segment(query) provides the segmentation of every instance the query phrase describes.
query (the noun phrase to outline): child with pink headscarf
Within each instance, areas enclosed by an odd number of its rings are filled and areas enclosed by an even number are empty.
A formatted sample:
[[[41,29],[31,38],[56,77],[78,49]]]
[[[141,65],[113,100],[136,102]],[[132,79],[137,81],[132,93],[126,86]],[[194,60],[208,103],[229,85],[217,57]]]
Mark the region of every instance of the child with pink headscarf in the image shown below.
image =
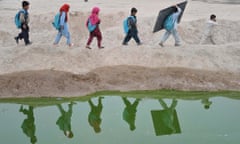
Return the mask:
[[[86,48],[91,49],[90,45],[94,37],[98,38],[97,39],[98,44],[98,48],[100,49],[104,48],[101,44],[102,39],[102,35],[99,27],[100,21],[100,20],[98,16],[98,15],[100,11],[101,10],[97,7],[95,7],[92,9],[92,13],[89,17],[86,23],[86,25],[90,33],[89,38],[87,43]]]

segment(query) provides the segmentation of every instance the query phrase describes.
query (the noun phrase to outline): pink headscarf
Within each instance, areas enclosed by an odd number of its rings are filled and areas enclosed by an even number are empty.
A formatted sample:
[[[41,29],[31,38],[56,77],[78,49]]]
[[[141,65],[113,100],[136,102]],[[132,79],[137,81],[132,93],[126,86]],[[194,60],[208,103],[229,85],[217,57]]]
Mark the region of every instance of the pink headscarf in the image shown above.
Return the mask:
[[[88,20],[90,20],[91,24],[96,25],[100,20],[98,16],[99,11],[100,13],[100,8],[96,7],[95,6],[92,10],[92,14],[89,16]],[[88,24],[88,21],[87,22]]]

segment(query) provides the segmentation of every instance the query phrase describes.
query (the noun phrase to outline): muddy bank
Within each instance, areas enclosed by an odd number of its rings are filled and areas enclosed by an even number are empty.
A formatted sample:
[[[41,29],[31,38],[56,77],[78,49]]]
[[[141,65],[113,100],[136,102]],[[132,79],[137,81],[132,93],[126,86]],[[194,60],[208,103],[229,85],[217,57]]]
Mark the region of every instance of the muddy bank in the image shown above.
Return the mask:
[[[0,78],[0,97],[50,97],[83,96],[97,91],[108,90],[119,90],[121,91],[138,90],[172,89],[183,90],[202,90],[206,91],[227,90],[240,90],[240,73],[236,74],[225,72],[216,72],[178,68],[150,68],[131,66],[115,66],[113,67],[104,67],[96,69],[84,75],[79,75],[65,72],[49,70],[33,71],[28,71],[9,74],[1,75]]]

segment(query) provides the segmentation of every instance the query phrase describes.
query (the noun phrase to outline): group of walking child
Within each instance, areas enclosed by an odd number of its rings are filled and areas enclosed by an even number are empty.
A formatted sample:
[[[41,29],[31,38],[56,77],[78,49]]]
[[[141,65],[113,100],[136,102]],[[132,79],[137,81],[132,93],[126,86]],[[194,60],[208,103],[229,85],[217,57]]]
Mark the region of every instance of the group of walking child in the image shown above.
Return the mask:
[[[89,17],[86,23],[86,27],[88,28],[90,35],[89,33],[89,38],[87,43],[86,48],[91,49],[90,45],[94,37],[98,38],[97,39],[98,44],[98,48],[100,49],[105,48],[101,45],[102,39],[102,35],[99,26],[101,21],[100,20],[98,16],[98,15],[100,11],[101,10],[97,7],[95,7],[92,9],[92,13]],[[67,41],[67,45],[71,46],[70,47],[74,45],[71,43],[71,39],[69,31],[68,18],[68,13],[71,5],[65,4],[60,8],[60,19],[59,17],[60,24],[60,28],[58,29],[58,33],[55,40],[54,45],[57,45],[59,42],[62,36],[66,37]]]
[[[18,44],[20,40],[24,39],[25,45],[30,45],[31,43],[29,39],[29,25],[28,27],[29,21],[29,16],[28,12],[30,5],[31,4],[27,1],[23,1],[22,3],[22,7],[23,9],[18,12],[15,17],[15,23],[20,30],[21,28],[21,32],[13,39],[15,39],[17,44]],[[89,37],[88,41],[86,45],[86,48],[91,49],[90,45],[94,37],[97,37],[98,47],[100,49],[104,48],[101,43],[102,41],[102,36],[99,25],[101,21],[98,16],[100,11],[101,10],[97,7],[92,8],[92,13],[89,17],[86,23],[86,25],[89,31]],[[68,13],[70,9],[70,5],[69,4],[66,4],[62,5],[59,11],[59,24],[58,33],[55,39],[54,44],[55,45],[57,45],[61,39],[62,35],[63,36],[67,39],[67,45],[71,47],[73,44],[71,41],[71,37],[70,35],[68,22],[69,18],[68,17]]]
[[[89,32],[89,37],[85,48],[92,49],[90,46],[93,38],[97,37],[97,45],[99,49],[103,49],[102,42],[102,35],[99,24],[100,26],[101,21],[99,17],[100,8],[94,7],[91,14],[88,18],[86,22],[86,26]],[[23,9],[19,11],[15,18],[15,22],[17,27],[21,29],[21,33],[18,34],[15,38],[17,45],[20,40],[24,39],[25,45],[30,45],[31,43],[29,39],[29,16],[28,12],[30,3],[27,1],[23,1],[22,4]],[[59,13],[59,27],[57,28],[58,32],[54,42],[54,46],[58,44],[63,35],[67,40],[67,45],[71,47],[74,44],[71,42],[71,38],[69,30],[68,19],[69,21],[68,15],[70,8],[70,4],[65,4],[60,7]],[[138,10],[136,8],[132,8],[130,13],[131,13],[129,17],[124,21],[124,30],[126,34],[122,44],[125,46],[129,44],[127,43],[133,38],[137,44],[137,45],[141,45],[142,43],[138,35],[137,21],[137,17],[136,15]],[[175,46],[180,46],[181,43],[177,28],[179,16],[181,15],[182,9],[176,5],[174,8],[174,13],[168,16],[167,21],[169,17],[173,23],[171,29],[166,26],[164,27],[166,31],[163,36],[159,44],[160,46],[164,47],[164,42],[168,39],[170,35],[173,35],[175,42]],[[208,38],[214,44],[212,37],[212,30],[215,25],[217,25],[216,20],[216,16],[211,14],[210,20],[207,24],[207,29],[202,38],[201,43],[202,45]]]

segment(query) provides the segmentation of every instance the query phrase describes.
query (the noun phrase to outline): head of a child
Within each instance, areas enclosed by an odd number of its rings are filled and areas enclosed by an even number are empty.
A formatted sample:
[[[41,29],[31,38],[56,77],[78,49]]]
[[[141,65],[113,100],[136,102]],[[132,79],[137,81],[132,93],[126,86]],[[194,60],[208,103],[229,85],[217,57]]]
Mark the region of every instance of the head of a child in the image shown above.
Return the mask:
[[[216,22],[216,15],[212,14],[210,17],[210,21],[211,20]]]
[[[22,4],[22,6],[24,10],[28,10],[29,8],[30,3],[27,1],[23,1]]]
[[[92,10],[92,14],[98,15],[100,11],[100,8],[98,7],[94,7]]]
[[[69,138],[73,138],[73,136],[74,136],[72,131],[64,131],[64,135],[68,137]]]
[[[131,10],[131,14],[132,16],[136,16],[137,12],[137,9],[136,8],[132,8]]]

